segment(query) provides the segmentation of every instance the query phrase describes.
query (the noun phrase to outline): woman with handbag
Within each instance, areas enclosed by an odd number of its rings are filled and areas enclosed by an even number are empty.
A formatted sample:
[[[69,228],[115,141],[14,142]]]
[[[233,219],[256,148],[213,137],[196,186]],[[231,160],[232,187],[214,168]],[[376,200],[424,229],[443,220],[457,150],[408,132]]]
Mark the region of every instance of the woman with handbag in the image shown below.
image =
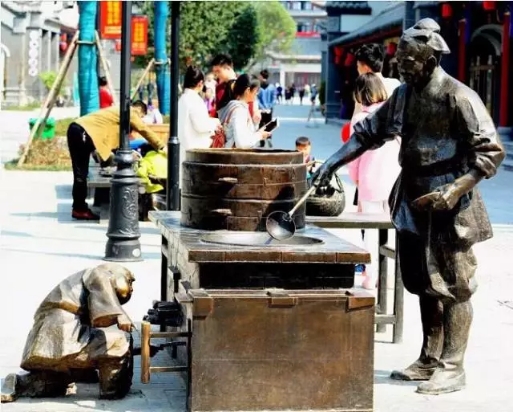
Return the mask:
[[[238,77],[236,81],[232,84],[233,99],[224,107],[218,111],[219,117],[224,130],[225,140],[224,148],[233,148],[246,149],[256,147],[262,141],[270,137],[271,133],[264,130],[264,128],[257,129],[259,123],[255,123],[249,111],[249,104],[255,101],[259,90],[260,82],[256,79],[251,79],[246,73]]]

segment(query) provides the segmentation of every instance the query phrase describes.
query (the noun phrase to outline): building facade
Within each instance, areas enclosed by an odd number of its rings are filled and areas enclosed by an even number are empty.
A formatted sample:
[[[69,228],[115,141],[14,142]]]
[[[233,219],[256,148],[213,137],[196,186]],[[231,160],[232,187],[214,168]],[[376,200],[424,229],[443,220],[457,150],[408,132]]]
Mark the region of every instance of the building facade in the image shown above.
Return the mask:
[[[479,94],[502,135],[509,136],[513,123],[511,108],[511,97],[513,90],[511,78],[511,40],[513,33],[510,14],[513,6],[513,2],[449,2],[429,1],[427,2],[382,2],[384,6],[375,14],[376,2],[368,2],[369,7],[373,8],[372,18],[355,29],[330,40],[328,45],[327,96],[329,108],[327,118],[350,119],[352,112],[352,83],[357,75],[355,67],[354,54],[357,48],[366,43],[382,43],[386,51],[386,57],[383,72],[385,76],[399,78],[396,61],[394,56],[399,38],[404,28],[409,27],[421,18],[430,17],[436,20],[441,26],[441,34],[446,40],[452,52],[442,58],[442,66],[450,74],[469,86]],[[333,11],[328,10],[328,19],[332,19]]]
[[[1,35],[2,61],[3,69],[0,75],[1,100],[8,104],[25,105],[31,100],[41,98],[46,92],[39,76],[42,72],[58,70],[60,62],[60,39],[61,23],[52,16],[45,12],[44,7],[49,5],[43,2],[25,1],[1,1]]]
[[[287,10],[296,23],[297,27],[296,37],[293,43],[289,54],[281,54],[273,52],[268,52],[268,60],[264,64],[270,73],[272,82],[278,82],[284,86],[289,86],[293,84],[298,88],[306,84],[320,84],[321,78],[321,56],[324,45],[321,36],[326,20],[326,12],[322,6],[324,2],[306,1],[280,1]]]

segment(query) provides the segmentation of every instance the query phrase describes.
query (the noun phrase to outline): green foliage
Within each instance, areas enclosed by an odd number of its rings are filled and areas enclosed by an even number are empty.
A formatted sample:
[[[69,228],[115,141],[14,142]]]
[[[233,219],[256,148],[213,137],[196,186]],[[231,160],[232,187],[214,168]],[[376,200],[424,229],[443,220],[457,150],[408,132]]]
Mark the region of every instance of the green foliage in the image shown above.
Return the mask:
[[[251,3],[243,1],[190,1],[181,3],[180,16],[180,41],[179,52],[181,69],[192,63],[207,69],[210,61],[217,53],[227,52],[234,58],[236,68],[243,68],[254,57],[261,40],[262,23],[258,18],[257,8]],[[144,56],[137,56],[134,62],[138,67],[145,67],[154,55],[154,1],[139,1],[138,4],[143,14],[149,16],[148,37],[148,54]],[[170,56],[170,37],[168,37],[167,52]],[[168,24],[171,20],[171,12]]]
[[[54,84],[57,79],[58,73],[54,71],[46,71],[39,74],[39,77],[42,82],[47,90],[48,92],[52,88]],[[65,85],[64,81],[63,81],[58,91],[57,89],[57,94],[60,94],[61,90],[61,88]]]
[[[227,53],[232,57],[234,64],[235,71],[242,70],[256,54],[258,44],[260,41],[260,27],[258,20],[256,9],[248,2],[246,6],[235,15],[234,22],[227,35],[226,50],[221,50]]]
[[[296,23],[280,2],[276,0],[268,0],[264,1],[258,1],[253,3],[256,10],[260,29],[260,36],[254,60],[256,61],[265,59],[267,52],[272,51],[279,53],[286,54],[290,51],[296,32]]]

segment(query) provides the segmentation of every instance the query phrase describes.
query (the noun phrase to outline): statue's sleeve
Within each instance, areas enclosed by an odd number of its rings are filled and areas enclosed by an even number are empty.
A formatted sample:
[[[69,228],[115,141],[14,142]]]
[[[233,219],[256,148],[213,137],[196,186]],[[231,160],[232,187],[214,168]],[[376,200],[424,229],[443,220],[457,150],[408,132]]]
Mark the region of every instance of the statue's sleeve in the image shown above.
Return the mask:
[[[396,112],[399,108],[404,106],[404,102],[401,102],[402,96],[397,93],[398,89],[396,89],[390,98],[377,110],[354,125],[354,135],[357,139],[366,149],[373,150],[382,146],[388,141],[393,140],[396,136],[400,134],[400,129],[398,120],[403,116]]]
[[[84,276],[83,282],[85,287],[89,292],[88,299],[88,306],[90,317],[91,326],[96,327],[106,327],[111,326],[117,323],[117,317],[124,313],[116,294],[115,290],[110,281],[110,278],[103,270],[94,269]]]
[[[470,153],[469,160],[469,166],[478,170],[485,178],[489,178],[495,175],[499,166],[505,157],[505,152],[492,119],[482,101],[476,93],[465,93],[465,95],[456,99],[456,117],[459,133],[462,137]]]

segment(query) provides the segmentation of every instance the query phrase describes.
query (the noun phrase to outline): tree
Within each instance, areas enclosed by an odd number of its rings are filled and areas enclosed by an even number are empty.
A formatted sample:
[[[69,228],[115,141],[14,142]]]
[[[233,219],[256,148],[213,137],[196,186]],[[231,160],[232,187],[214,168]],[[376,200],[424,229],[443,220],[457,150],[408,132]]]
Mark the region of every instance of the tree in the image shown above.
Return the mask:
[[[179,49],[181,69],[190,64],[195,64],[206,68],[214,55],[223,52],[229,53],[241,68],[245,66],[249,60],[253,58],[256,52],[256,45],[260,43],[260,25],[256,9],[250,3],[242,1],[219,2],[205,1],[183,1],[180,7],[180,44]],[[141,1],[137,4],[141,7],[141,12],[149,18],[148,39],[148,54],[134,59],[137,65],[144,67],[154,55],[154,39],[153,35],[154,15],[153,1]],[[168,55],[170,51],[170,37],[167,41]]]
[[[248,2],[245,8],[239,11],[235,17],[234,22],[227,35],[226,50],[223,50],[231,56],[233,60],[235,70],[241,70],[247,65],[256,54],[258,45],[261,37],[256,9]]]
[[[257,13],[260,37],[256,49],[257,49],[253,60],[250,65],[251,67],[258,61],[264,60],[269,52],[274,52],[284,54],[289,53],[296,33],[296,23],[280,2],[275,0],[267,0],[265,1],[258,1],[253,3],[255,9]]]

